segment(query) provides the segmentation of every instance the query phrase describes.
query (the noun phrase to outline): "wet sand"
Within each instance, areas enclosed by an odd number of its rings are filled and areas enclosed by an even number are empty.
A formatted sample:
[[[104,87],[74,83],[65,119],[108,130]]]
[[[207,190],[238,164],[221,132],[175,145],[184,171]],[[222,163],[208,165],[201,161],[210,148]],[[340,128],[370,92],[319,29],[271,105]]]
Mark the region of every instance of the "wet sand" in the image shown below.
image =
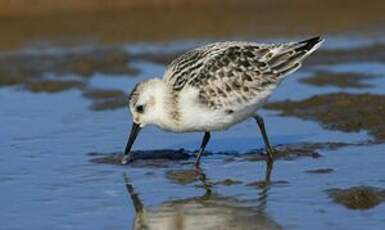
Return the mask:
[[[385,138],[385,127],[383,121],[385,114],[384,95],[360,94],[335,93],[333,94],[326,94],[312,97],[302,101],[288,101],[271,103],[266,105],[264,108],[278,110],[282,111],[281,115],[286,116],[297,116],[302,118],[315,120],[321,122],[325,128],[334,129],[338,129],[347,132],[357,132],[362,130],[366,130],[377,139],[375,140],[382,142]]]
[[[376,76],[371,76],[362,74],[352,73],[341,73],[325,72],[321,72],[319,73],[318,73],[314,76],[308,78],[302,79],[302,81],[301,82],[312,85],[317,86],[335,86],[341,88],[367,88],[371,86],[372,85],[362,82],[366,80],[370,79]]]
[[[3,0],[2,5],[10,5],[0,11],[0,50],[19,48],[29,44],[40,44],[48,41],[67,46],[84,42],[92,43],[115,44],[130,42],[139,42],[170,41],[201,38],[223,38],[245,36],[263,38],[271,37],[310,36],[317,34],[330,34],[341,32],[359,31],[360,34],[383,33],[381,26],[385,21],[383,12],[384,2],[379,0],[372,0],[364,4],[359,0],[340,1],[336,2],[331,0],[321,1],[309,1],[303,0],[270,2],[266,0],[260,1],[233,1],[211,1],[207,4],[203,1],[173,1],[166,6],[161,6],[151,1],[140,5],[140,1],[135,1],[133,5],[122,1],[107,3],[100,1],[87,1],[86,3],[74,1],[64,4],[43,0],[29,4],[24,1],[10,2]]]
[[[335,202],[343,205],[350,209],[369,209],[374,207],[385,201],[385,190],[378,188],[366,186],[362,186],[360,187],[354,187],[346,189],[331,189],[327,191],[329,195]]]

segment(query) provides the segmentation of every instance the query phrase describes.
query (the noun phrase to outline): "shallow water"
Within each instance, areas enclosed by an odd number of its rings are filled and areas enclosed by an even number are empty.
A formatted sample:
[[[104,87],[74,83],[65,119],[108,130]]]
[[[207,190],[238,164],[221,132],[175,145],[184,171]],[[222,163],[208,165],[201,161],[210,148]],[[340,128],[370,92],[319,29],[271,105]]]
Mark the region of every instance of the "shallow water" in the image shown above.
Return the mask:
[[[104,157],[123,150],[131,123],[129,112],[124,107],[113,110],[92,111],[88,108],[92,101],[82,96],[83,89],[70,89],[55,93],[33,93],[19,85],[0,87],[0,153],[0,217],[1,229],[126,229],[155,226],[159,229],[197,229],[207,228],[232,229],[285,229],[382,229],[385,225],[385,205],[381,204],[366,210],[351,210],[329,199],[326,190],[333,188],[345,188],[364,185],[385,188],[384,154],[385,144],[363,144],[374,139],[364,131],[351,133],[326,129],[316,122],[293,117],[282,117],[275,111],[264,110],[260,112],[265,119],[270,138],[274,145],[286,146],[297,145],[300,150],[307,142],[320,143],[320,147],[312,149],[322,157],[305,156],[276,159],[271,177],[271,183],[265,183],[265,162],[249,159],[247,152],[263,149],[263,143],[254,121],[249,120],[234,127],[227,131],[213,134],[207,150],[213,154],[203,157],[200,173],[193,170],[193,158],[177,160],[141,160],[136,164],[125,166],[95,163],[92,159]],[[383,94],[385,83],[385,62],[361,61],[363,62],[348,62],[331,65],[307,65],[284,81],[270,100],[279,101],[287,99],[301,100],[314,95],[338,92]],[[85,82],[87,88],[122,90],[127,93],[138,81],[155,76],[162,76],[165,66],[142,59],[130,61],[130,66],[139,70],[138,74],[93,73]],[[152,126],[143,130],[133,148],[143,150],[165,149],[178,149],[183,148],[193,151],[199,146],[202,134],[197,133],[183,134],[166,133]],[[342,89],[334,86],[321,87],[304,84],[299,81],[310,76],[319,70],[373,74],[375,78],[363,81],[374,87]],[[168,42],[166,51],[163,44],[134,44],[122,45],[119,49],[134,53],[171,52],[184,50],[206,41]],[[349,36],[330,38],[323,49],[365,47],[372,42],[384,44],[384,40],[357,39],[351,42]],[[324,148],[322,143],[345,143],[339,148]],[[305,171],[316,169],[333,169],[323,173],[309,173]],[[70,73],[63,77],[79,77]],[[54,47],[50,52],[61,50]],[[37,53],[47,51],[36,49]]]

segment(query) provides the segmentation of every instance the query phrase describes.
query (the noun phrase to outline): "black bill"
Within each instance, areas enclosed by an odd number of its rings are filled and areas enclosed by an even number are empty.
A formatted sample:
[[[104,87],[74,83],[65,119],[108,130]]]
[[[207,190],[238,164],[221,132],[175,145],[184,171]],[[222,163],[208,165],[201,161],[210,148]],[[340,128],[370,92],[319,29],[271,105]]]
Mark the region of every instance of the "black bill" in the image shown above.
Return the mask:
[[[130,153],[133,144],[134,144],[136,138],[138,134],[141,129],[140,125],[133,122],[130,134],[128,140],[125,150],[124,155],[121,162],[122,164],[126,164],[134,159],[133,158],[131,151]]]

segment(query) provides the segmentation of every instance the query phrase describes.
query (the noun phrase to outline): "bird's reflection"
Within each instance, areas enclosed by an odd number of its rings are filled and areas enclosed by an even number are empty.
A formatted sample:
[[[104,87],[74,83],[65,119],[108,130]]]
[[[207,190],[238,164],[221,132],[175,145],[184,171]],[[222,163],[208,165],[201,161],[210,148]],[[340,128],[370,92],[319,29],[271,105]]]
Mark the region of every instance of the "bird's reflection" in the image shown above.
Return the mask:
[[[136,212],[133,225],[133,229],[163,229],[167,230],[220,229],[281,229],[281,227],[276,223],[265,213],[271,181],[271,168],[268,164],[265,174],[265,179],[260,183],[263,184],[262,189],[259,195],[256,203],[240,201],[233,197],[224,197],[219,195],[214,192],[214,185],[209,180],[201,168],[195,168],[197,177],[200,182],[200,186],[204,188],[204,194],[200,196],[192,198],[165,202],[155,209],[146,209],[128,178],[126,173],[124,177],[127,189]]]
[[[262,211],[263,211],[266,209],[269,191],[271,187],[271,175],[273,167],[273,161],[269,161],[271,162],[267,162],[266,166],[265,175],[264,181],[262,181],[262,185],[261,187],[262,189],[260,193],[259,194],[257,208],[257,210]]]

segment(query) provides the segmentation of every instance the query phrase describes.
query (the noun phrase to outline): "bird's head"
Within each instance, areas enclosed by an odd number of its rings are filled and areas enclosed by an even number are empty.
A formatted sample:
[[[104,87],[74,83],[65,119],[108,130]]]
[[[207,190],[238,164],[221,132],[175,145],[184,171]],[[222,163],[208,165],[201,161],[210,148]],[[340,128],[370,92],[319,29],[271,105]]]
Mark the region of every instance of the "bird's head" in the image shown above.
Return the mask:
[[[156,100],[154,93],[151,89],[152,89],[151,85],[152,81],[148,80],[149,81],[144,81],[137,84],[132,90],[129,97],[129,109],[132,116],[133,122],[141,127],[144,127],[148,121],[149,116],[154,109]]]
[[[162,95],[163,95],[165,88],[164,82],[160,79],[151,79],[138,83],[133,89],[130,94],[129,99],[129,109],[131,113],[133,121],[132,128],[128,141],[125,152],[126,156],[129,153],[132,146],[140,129],[149,124],[156,124],[159,119],[160,115]]]

